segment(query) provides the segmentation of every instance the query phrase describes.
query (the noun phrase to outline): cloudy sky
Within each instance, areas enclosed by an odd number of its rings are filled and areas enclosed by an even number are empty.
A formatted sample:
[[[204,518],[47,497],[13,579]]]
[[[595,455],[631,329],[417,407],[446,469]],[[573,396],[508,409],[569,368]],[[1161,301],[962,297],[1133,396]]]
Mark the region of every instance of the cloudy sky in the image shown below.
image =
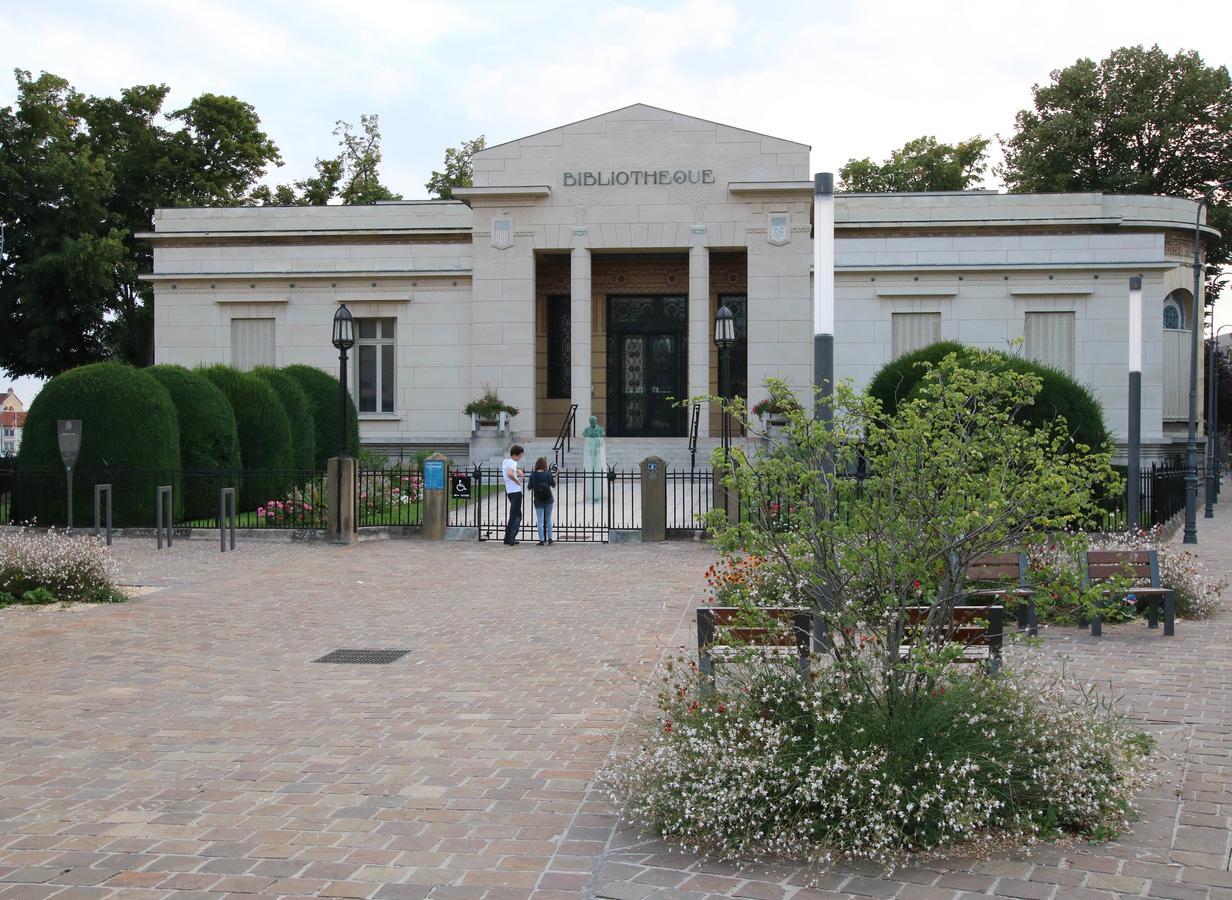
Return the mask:
[[[232,94],[254,105],[286,161],[270,180],[290,180],[310,174],[315,158],[335,153],[334,121],[376,112],[381,118],[384,181],[408,197],[425,196],[424,183],[448,146],[483,133],[492,144],[639,101],[807,143],[815,170],[835,170],[851,157],[881,158],[910,138],[928,133],[950,143],[977,134],[1011,136],[1015,112],[1030,104],[1030,87],[1082,56],[1101,58],[1118,45],[1158,43],[1166,50],[1197,49],[1208,64],[1229,64],[1232,4],[1211,0],[1169,11],[1155,0],[1002,2],[825,0],[665,0],[661,2],[505,2],[434,0],[172,0],[115,0],[111,3],[7,0],[0,16],[0,60],[5,68],[54,71],[88,94],[114,94],[128,84],[162,82],[171,86],[170,109],[203,92]],[[0,106],[12,103],[15,86],[7,71],[0,76]],[[1216,318],[1232,324],[1232,299],[1223,298]]]

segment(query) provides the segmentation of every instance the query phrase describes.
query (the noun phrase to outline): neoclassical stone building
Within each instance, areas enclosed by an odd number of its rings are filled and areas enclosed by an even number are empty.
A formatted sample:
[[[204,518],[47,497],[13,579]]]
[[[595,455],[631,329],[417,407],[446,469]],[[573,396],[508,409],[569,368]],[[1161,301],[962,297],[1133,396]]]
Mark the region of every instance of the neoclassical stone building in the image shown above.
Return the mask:
[[[362,207],[160,209],[153,234],[157,362],[310,365],[337,371],[329,324],[340,302],[360,320],[352,372],[364,443],[389,446],[445,446],[466,443],[472,426],[462,407],[489,386],[522,411],[513,424],[522,440],[555,436],[572,403],[582,422],[593,412],[615,438],[684,438],[687,414],[673,399],[717,391],[717,360],[711,339],[715,310],[726,304],[738,319],[733,385],[755,403],[768,376],[783,378],[806,392],[812,372],[812,169],[806,145],[639,104],[486,149],[474,157],[474,184],[450,201],[406,201]],[[1026,195],[968,193],[837,196],[835,218],[836,376],[863,384],[888,359],[943,337],[1000,349],[1020,341],[1021,352],[1065,370],[1094,388],[1118,437],[1126,432],[1127,278],[1144,278],[1143,441],[1162,456],[1185,434],[1189,329],[1194,325],[1190,270],[1195,203],[1175,198],[1092,194]]]

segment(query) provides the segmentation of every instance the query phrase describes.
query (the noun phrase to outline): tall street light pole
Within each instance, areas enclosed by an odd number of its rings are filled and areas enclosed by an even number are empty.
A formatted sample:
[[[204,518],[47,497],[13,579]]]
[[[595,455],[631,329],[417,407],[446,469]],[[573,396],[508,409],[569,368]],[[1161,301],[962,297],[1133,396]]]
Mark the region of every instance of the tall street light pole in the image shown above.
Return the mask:
[[[1141,413],[1142,323],[1142,276],[1133,276],[1129,280],[1128,409],[1128,469],[1127,502],[1128,523],[1134,532],[1141,528],[1141,490],[1140,467]]]
[[[721,441],[725,470],[730,468],[731,423],[727,408],[731,398],[731,350],[736,341],[734,317],[729,308],[725,304],[717,312],[715,319],[715,328],[714,341],[719,357],[719,391],[723,405],[721,424]]]
[[[835,311],[834,306],[834,204],[833,173],[824,172],[815,174],[814,183],[814,387],[815,394],[814,419],[829,423],[832,419],[832,407],[830,402],[833,392],[834,369],[833,356]]]
[[[1196,448],[1198,364],[1204,307],[1202,291],[1201,235],[1200,227],[1203,208],[1208,203],[1208,195],[1204,195],[1198,202],[1195,218],[1193,258],[1193,287],[1191,315],[1192,340],[1189,387],[1189,408],[1186,459],[1186,500],[1183,544],[1197,544],[1196,512],[1198,482]]]
[[[1212,333],[1205,362],[1208,377],[1207,383],[1206,448],[1206,465],[1205,518],[1213,518],[1214,514],[1213,506],[1216,488],[1216,466],[1218,438],[1215,425],[1216,407],[1216,362],[1215,355],[1217,348],[1214,322],[1212,317],[1211,328]]]

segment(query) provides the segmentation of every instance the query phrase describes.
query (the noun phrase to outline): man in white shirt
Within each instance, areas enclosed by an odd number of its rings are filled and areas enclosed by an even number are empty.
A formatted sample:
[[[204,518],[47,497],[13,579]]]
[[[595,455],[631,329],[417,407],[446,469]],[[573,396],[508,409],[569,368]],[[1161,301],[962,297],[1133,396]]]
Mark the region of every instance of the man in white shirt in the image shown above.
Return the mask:
[[[516,444],[510,448],[510,455],[502,462],[501,471],[508,502],[508,518],[505,532],[504,543],[509,547],[517,544],[516,536],[521,525],[523,514],[523,474],[518,465],[524,453],[524,448]]]

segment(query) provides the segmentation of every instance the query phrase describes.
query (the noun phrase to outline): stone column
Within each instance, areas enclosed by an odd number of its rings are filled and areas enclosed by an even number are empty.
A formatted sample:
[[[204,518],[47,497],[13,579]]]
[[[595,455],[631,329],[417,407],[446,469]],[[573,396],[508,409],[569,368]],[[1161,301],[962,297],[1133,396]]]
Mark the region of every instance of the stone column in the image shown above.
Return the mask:
[[[709,256],[706,225],[693,226],[689,254],[688,295],[688,393],[691,397],[709,394],[710,324],[710,314]],[[709,436],[709,416],[703,415],[699,424],[700,435]]]
[[[571,385],[572,402],[577,404],[577,435],[585,428],[592,413],[592,299],[591,256],[586,229],[580,228],[574,231],[574,247],[571,253],[570,281],[571,287],[570,321]]]

